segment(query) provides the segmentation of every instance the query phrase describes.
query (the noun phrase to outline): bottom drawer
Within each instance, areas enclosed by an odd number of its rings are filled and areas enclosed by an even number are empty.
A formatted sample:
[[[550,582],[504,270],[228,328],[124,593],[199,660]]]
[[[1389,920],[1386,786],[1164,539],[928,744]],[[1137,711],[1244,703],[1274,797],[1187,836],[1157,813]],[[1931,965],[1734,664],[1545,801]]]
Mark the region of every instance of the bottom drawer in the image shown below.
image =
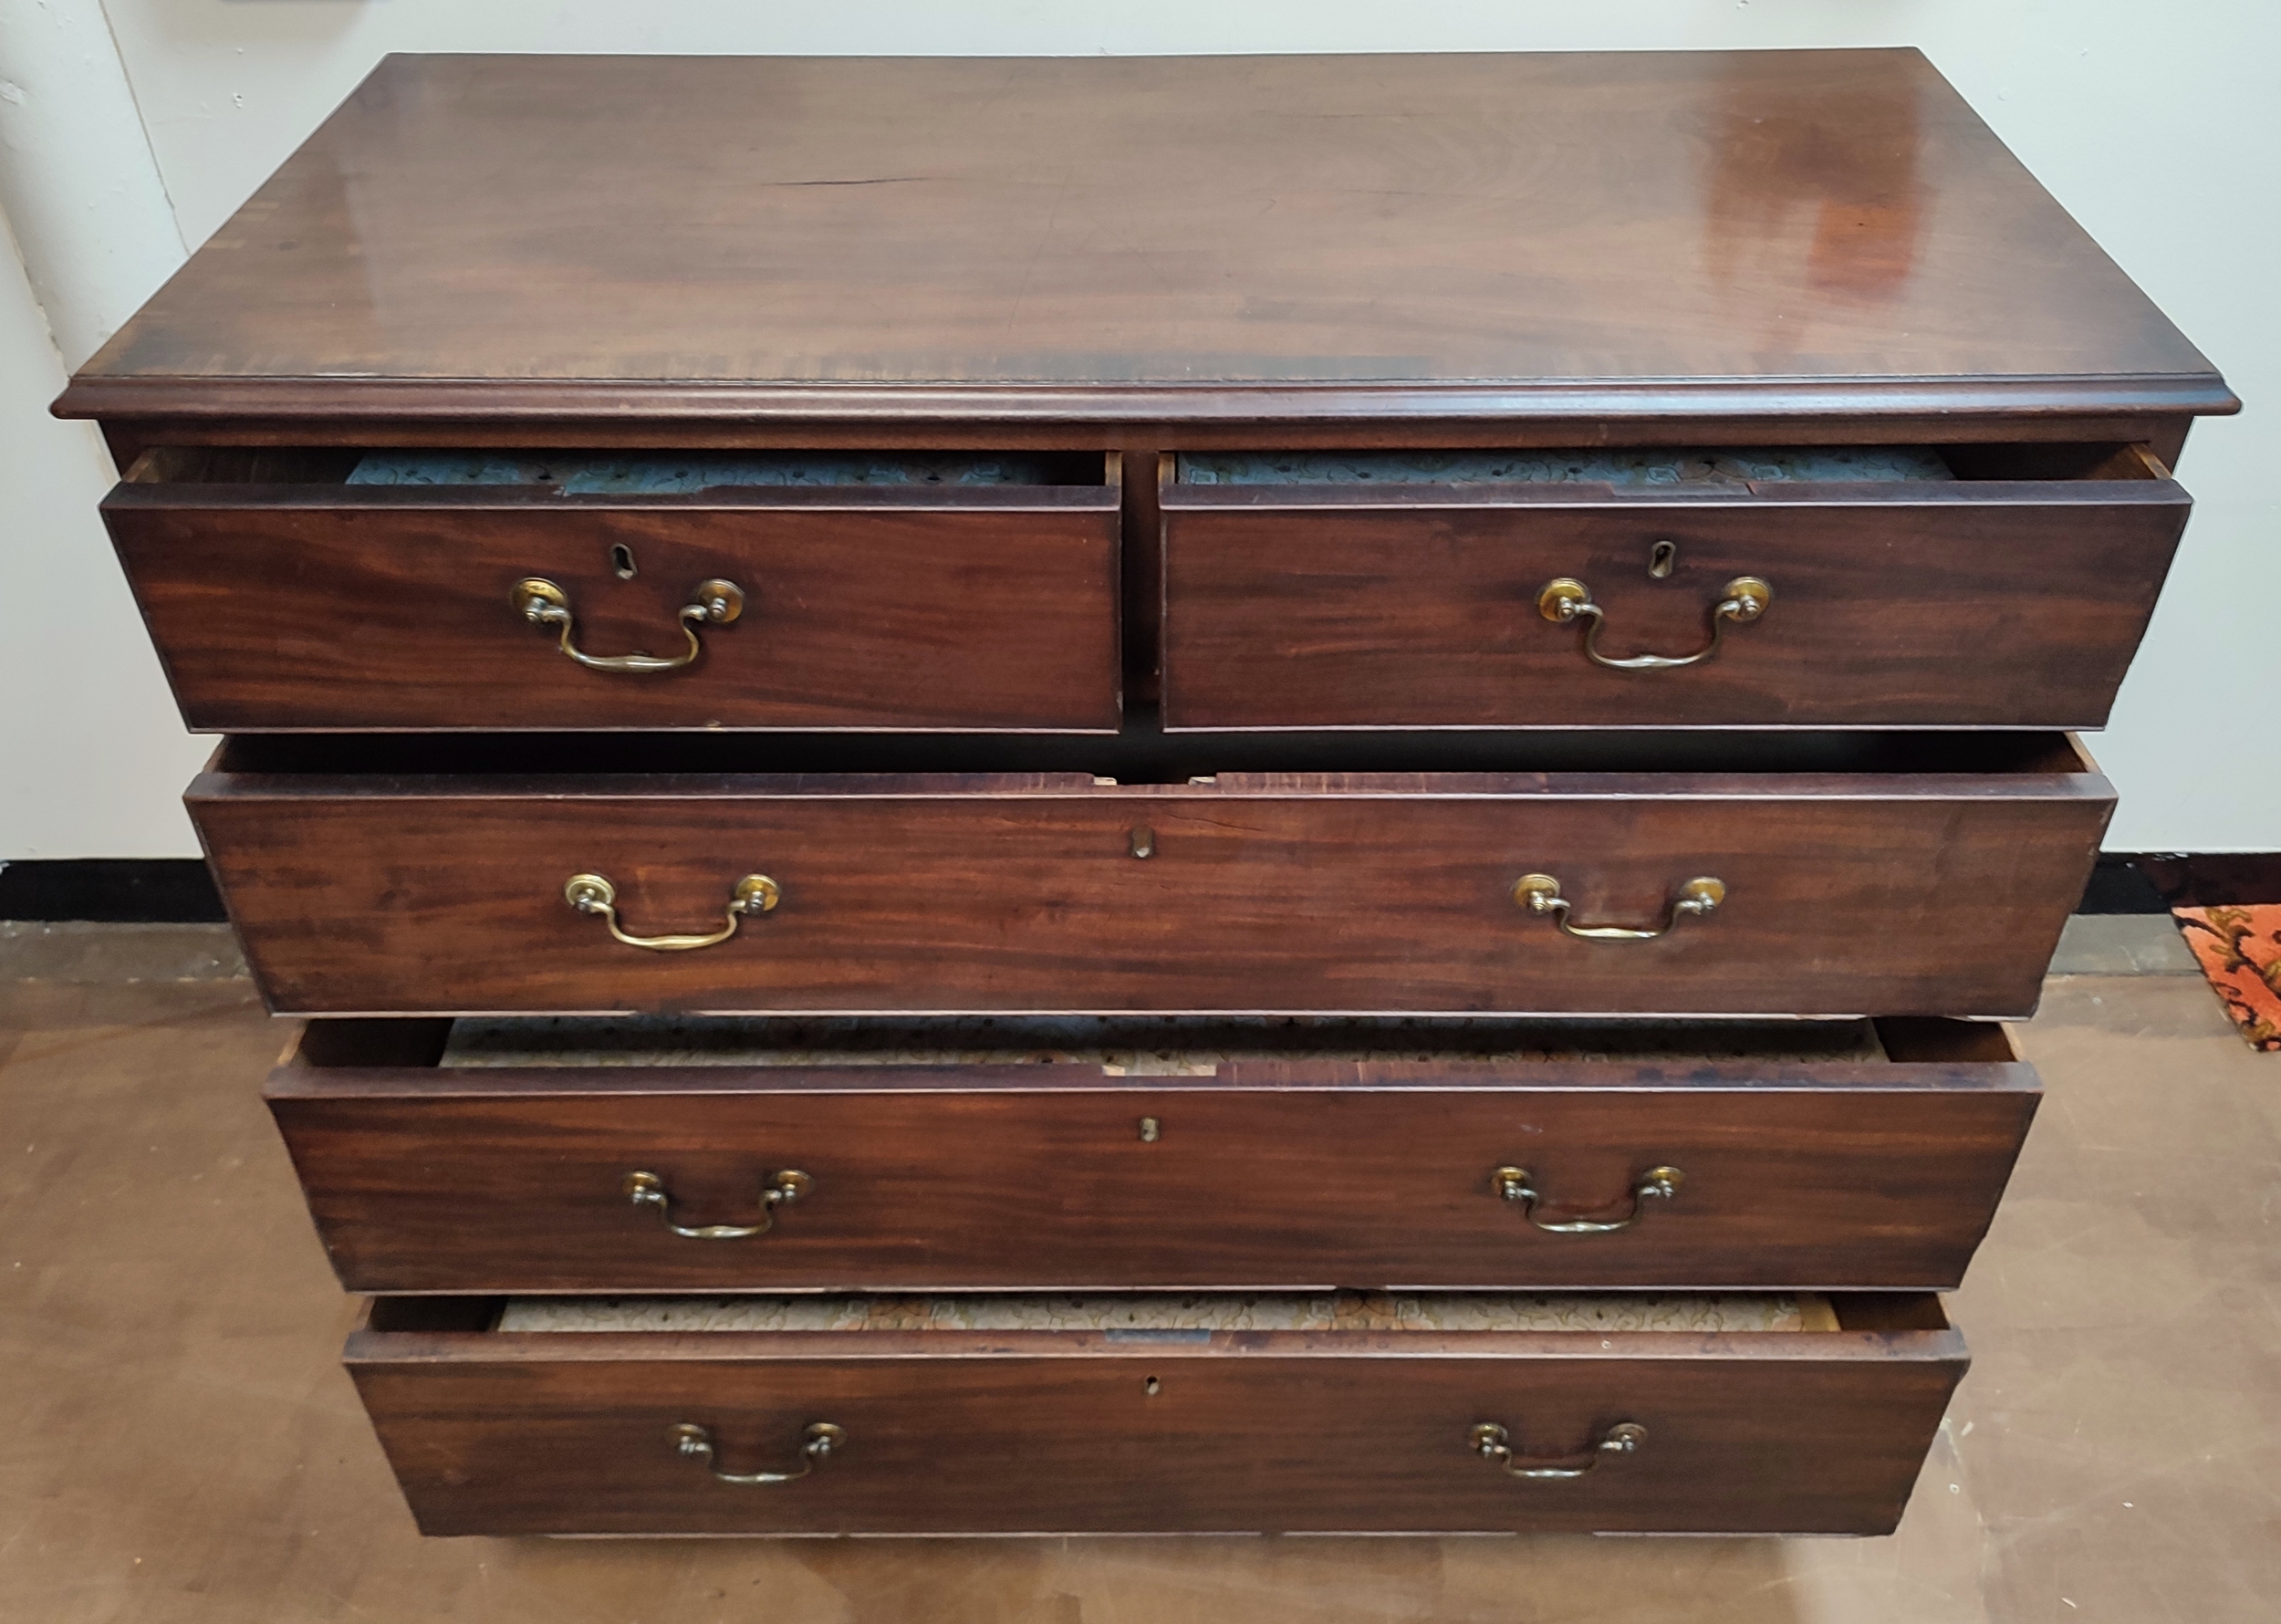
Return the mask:
[[[1668,1296],[1327,1295],[1315,1296],[616,1299],[378,1298],[349,1342],[346,1359],[422,1530],[429,1535],[1577,1531],[1879,1534],[1894,1528],[1967,1355],[1931,1295]]]

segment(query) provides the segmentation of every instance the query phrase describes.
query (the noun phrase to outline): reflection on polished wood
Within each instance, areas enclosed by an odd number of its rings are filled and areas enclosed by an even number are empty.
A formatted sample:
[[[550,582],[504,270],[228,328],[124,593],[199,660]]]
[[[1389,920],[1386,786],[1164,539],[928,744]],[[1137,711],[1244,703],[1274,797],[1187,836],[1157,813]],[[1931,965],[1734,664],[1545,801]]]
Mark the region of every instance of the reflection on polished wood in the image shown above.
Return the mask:
[[[1173,420],[1325,408],[1344,415],[1594,413],[1699,398],[1724,410],[2231,409],[2216,372],[2017,163],[1917,51],[955,60],[392,57],[91,363],[62,403],[65,411],[399,415],[534,412]]]
[[[1734,67],[1720,87],[1703,176],[1705,264],[1714,282],[1749,293],[1769,282],[1797,284],[1815,292],[1824,311],[1910,297],[1931,210],[1921,167],[1926,148],[1925,109],[1917,87],[1898,77],[1874,84],[1786,77],[1772,85],[1749,68],[1759,58],[1726,58]],[[1761,337],[1770,354],[1807,351],[1816,341],[1811,306],[1783,310]]]

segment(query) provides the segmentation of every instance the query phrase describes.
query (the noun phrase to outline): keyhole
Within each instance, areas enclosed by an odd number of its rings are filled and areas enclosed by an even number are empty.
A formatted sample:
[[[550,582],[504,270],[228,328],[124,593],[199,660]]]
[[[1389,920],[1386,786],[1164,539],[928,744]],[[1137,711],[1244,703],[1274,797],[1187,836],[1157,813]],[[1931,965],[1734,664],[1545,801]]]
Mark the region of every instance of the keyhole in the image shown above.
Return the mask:
[[[609,555],[614,574],[620,579],[632,579],[638,572],[630,547],[623,543],[611,545]]]
[[[1155,1375],[1149,1375],[1144,1379],[1144,1393],[1149,1396],[1157,1396],[1161,1390],[1161,1382]]]
[[[1660,579],[1666,578],[1672,574],[1675,562],[1677,549],[1675,542],[1666,539],[1656,541],[1651,547],[1649,564],[1649,574],[1653,578]]]
[[[1161,1137],[1161,1124],[1157,1118],[1151,1116],[1139,1119],[1139,1139],[1141,1143],[1157,1143]]]
[[[1139,825],[1130,831],[1129,847],[1131,856],[1140,859],[1151,859],[1155,852],[1156,834],[1152,828]]]

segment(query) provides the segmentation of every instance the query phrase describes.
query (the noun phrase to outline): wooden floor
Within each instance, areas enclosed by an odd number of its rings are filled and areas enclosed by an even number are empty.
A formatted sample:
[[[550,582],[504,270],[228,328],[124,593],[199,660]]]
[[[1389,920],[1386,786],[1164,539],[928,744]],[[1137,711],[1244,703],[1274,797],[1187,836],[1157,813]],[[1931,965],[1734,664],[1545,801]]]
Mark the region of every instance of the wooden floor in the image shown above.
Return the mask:
[[[1959,1624],[2220,1624],[2268,1618],[2281,1587],[2281,1057],[2252,1054],[2198,976],[2078,974],[2055,978],[2024,1040],[2050,1092],[1992,1237],[1952,1305],[1976,1357],[1898,1536],[1881,1541],[1536,1538],[702,1542],[422,1541],[413,1532],[335,1357],[351,1311],[327,1271],[255,1089],[290,1030],[264,1018],[222,943],[196,929],[49,932],[0,930],[0,1618],[51,1624],[302,1624],[307,1620],[686,1624],[766,1619],[772,1624],[1404,1624],[1412,1620]]]

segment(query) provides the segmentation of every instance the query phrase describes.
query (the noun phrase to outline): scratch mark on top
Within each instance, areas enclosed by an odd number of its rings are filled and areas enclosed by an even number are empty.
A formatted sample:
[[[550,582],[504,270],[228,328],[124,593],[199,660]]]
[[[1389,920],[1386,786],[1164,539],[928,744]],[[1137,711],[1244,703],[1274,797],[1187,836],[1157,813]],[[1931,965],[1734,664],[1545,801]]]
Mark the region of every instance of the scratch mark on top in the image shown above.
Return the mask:
[[[771,182],[770,186],[786,187],[864,186],[905,183],[920,183],[933,178],[925,176],[891,176],[885,177],[853,179],[820,179]]]

